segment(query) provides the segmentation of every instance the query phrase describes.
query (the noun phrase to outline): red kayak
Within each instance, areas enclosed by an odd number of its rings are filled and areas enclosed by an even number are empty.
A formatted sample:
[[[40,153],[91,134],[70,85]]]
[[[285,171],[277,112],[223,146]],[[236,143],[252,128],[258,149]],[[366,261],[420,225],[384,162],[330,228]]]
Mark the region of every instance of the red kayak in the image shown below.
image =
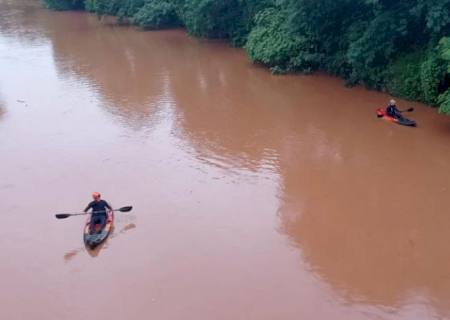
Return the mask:
[[[387,115],[384,108],[380,108],[376,110],[377,116],[378,118],[382,118],[390,122],[399,124],[400,125],[415,127],[417,126],[416,121],[405,118],[395,118],[391,116]]]
[[[91,232],[90,227],[90,216],[87,220],[84,229],[84,235],[83,237],[85,245],[91,249],[93,249],[103,242],[108,237],[112,230],[113,226],[114,219],[114,215],[113,211],[109,211],[108,214],[107,221],[103,229],[100,229],[101,226],[98,224],[95,225],[93,232]]]

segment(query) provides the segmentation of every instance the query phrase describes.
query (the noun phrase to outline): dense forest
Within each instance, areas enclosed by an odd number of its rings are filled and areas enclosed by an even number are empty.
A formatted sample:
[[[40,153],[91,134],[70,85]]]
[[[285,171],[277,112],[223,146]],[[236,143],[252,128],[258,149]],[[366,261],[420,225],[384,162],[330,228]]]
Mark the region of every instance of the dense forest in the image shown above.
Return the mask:
[[[57,10],[86,10],[100,15],[114,15],[124,22],[148,29],[158,29],[184,26],[192,36],[226,39],[233,45],[244,47],[251,61],[268,66],[273,73],[300,72],[306,73],[322,71],[344,78],[349,85],[363,85],[369,88],[386,91],[394,95],[440,107],[441,112],[450,114],[450,0],[44,0],[45,6]]]

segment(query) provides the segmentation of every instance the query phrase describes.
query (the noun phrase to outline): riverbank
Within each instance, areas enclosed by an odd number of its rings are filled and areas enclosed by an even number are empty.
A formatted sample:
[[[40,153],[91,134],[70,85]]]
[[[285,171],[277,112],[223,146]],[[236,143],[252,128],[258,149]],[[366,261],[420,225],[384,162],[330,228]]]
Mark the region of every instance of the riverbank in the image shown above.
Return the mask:
[[[388,92],[393,95],[439,107],[441,112],[450,114],[450,19],[446,19],[450,10],[450,2],[437,3],[433,0],[392,3],[357,1],[335,1],[323,0],[314,2],[287,0],[281,2],[253,0],[243,2],[235,1],[224,2],[211,0],[156,0],[149,2],[141,0],[44,0],[48,7],[60,10],[83,9],[101,15],[112,15],[147,29],[160,29],[184,26],[190,34],[198,37],[227,39],[235,46],[243,46],[252,62],[262,64],[270,68],[273,73],[280,74],[295,72],[307,73],[322,71],[338,76],[346,80],[347,85],[362,85],[368,88]]]

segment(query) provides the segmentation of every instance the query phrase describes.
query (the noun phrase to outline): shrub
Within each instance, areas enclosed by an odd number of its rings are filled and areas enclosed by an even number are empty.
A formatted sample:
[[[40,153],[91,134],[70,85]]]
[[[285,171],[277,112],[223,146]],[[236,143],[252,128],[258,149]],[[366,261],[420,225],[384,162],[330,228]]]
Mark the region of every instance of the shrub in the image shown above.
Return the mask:
[[[239,0],[218,1],[216,0],[187,0],[184,4],[183,9],[184,13],[183,15],[184,23],[189,33],[196,36],[210,38],[221,38],[223,39],[230,38],[234,30],[239,29],[241,26],[242,9],[239,4]]]
[[[47,8],[55,10],[80,10],[84,9],[84,1],[82,0],[44,0],[44,3]]]
[[[180,25],[180,21],[177,15],[175,5],[164,0],[156,0],[148,3],[139,10],[132,18],[132,23],[137,25],[143,28],[150,29],[159,29],[172,27]]]
[[[450,37],[445,37],[440,40],[438,47],[439,53],[439,57],[444,61],[443,66],[444,66],[445,78],[441,86],[441,90],[444,92],[438,97],[438,103],[440,107],[440,112],[450,114],[450,87],[449,89],[450,83]]]
[[[270,66],[275,74],[296,70],[308,72],[315,68],[317,61],[320,57],[310,50],[310,45],[306,37],[296,36],[288,31],[286,21],[286,12],[282,11],[277,8],[268,8],[256,15],[255,22],[255,26],[249,34],[246,46],[247,53],[250,59],[254,62]]]
[[[447,91],[440,95],[438,99],[438,103],[440,107],[439,110],[441,113],[445,113],[450,115],[450,89],[447,90]]]
[[[438,97],[440,93],[441,82],[445,76],[445,69],[436,49],[430,49],[410,54],[399,58],[389,66],[386,75],[386,86],[389,92],[395,95],[404,97],[412,100],[416,100],[435,105],[438,103]]]
[[[398,59],[390,65],[388,66],[386,74],[386,87],[388,91],[394,95],[404,97],[408,99],[417,99],[420,95],[420,65],[423,59],[423,53],[420,52],[407,55]]]

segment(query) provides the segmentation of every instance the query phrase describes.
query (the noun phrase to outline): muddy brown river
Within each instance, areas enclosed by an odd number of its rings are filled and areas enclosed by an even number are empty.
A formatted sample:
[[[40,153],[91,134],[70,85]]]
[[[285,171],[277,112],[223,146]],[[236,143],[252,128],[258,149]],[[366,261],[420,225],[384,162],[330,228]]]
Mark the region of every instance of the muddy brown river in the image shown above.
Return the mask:
[[[55,13],[41,8],[38,0],[0,0],[0,219],[0,320],[50,319],[267,320],[450,319],[450,119],[425,106],[400,100],[400,106],[417,108],[409,116],[420,123],[416,129],[395,125],[376,118],[374,110],[386,103],[390,96],[357,88],[346,88],[341,80],[325,76],[272,76],[266,69],[250,64],[243,51],[219,42],[189,38],[183,30],[145,32],[80,12]],[[91,252],[83,246],[82,233],[85,217],[55,220],[54,213],[81,211],[90,200],[91,191],[98,191],[116,207],[134,205],[132,213],[117,213],[113,235],[99,248]]]

